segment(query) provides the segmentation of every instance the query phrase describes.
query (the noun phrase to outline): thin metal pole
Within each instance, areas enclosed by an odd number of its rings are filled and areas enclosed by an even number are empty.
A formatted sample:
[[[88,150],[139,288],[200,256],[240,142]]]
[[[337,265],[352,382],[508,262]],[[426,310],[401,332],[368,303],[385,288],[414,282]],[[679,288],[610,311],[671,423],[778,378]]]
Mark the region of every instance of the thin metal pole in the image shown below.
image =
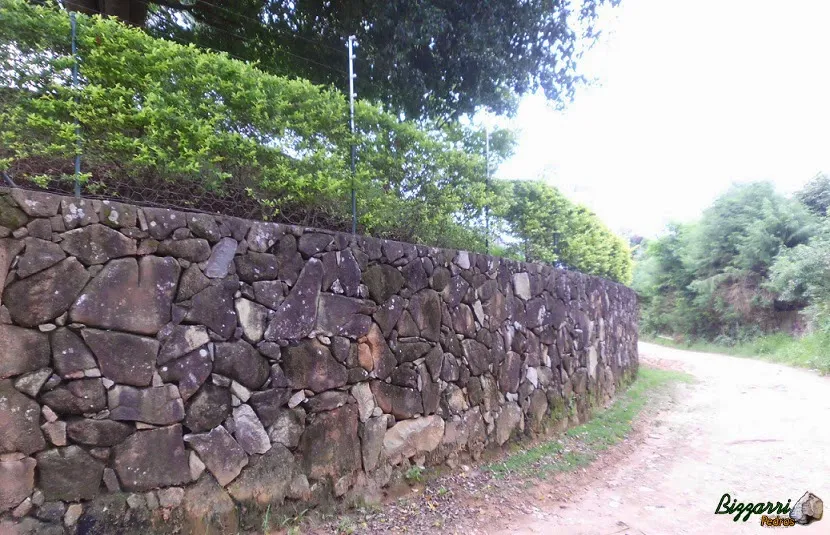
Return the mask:
[[[77,91],[78,87],[78,65],[76,35],[76,19],[75,12],[70,12],[71,32],[71,50],[73,58],[72,79],[73,90],[76,92],[74,98],[77,105],[78,99]],[[77,115],[77,108],[76,110],[75,124],[76,146],[76,151],[74,164],[75,166],[75,186],[74,191],[76,198],[80,198],[81,191],[80,184],[80,147],[81,143],[80,134],[80,127]]]
[[[485,149],[486,171],[486,194],[489,195],[490,189],[490,178],[489,155],[489,129],[485,125]],[[489,241],[490,228],[489,221],[489,197],[485,206],[485,242],[486,254],[489,254],[490,250]]]
[[[350,127],[352,136],[351,153],[351,193],[352,215],[352,234],[356,234],[357,226],[356,198],[355,187],[356,146],[354,141],[355,127],[355,122],[354,99],[355,98],[354,83],[355,78],[353,61],[355,58],[353,51],[355,40],[355,36],[349,36],[348,41],[349,65],[349,90],[350,112]]]

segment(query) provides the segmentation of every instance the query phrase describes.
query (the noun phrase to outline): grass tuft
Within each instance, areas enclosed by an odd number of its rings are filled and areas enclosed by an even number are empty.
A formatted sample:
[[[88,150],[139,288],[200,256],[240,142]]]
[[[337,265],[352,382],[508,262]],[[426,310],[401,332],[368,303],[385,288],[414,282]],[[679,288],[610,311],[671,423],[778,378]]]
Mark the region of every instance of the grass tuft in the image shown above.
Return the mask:
[[[637,378],[625,392],[607,409],[594,415],[590,421],[569,430],[564,436],[530,448],[525,448],[508,455],[499,462],[488,465],[484,468],[493,473],[496,478],[502,478],[512,474],[525,475],[534,475],[542,479],[552,472],[567,472],[590,463],[598,453],[623,440],[631,431],[634,419],[642,411],[650,396],[657,390],[678,382],[693,382],[692,376],[682,372],[663,370],[641,366]]]

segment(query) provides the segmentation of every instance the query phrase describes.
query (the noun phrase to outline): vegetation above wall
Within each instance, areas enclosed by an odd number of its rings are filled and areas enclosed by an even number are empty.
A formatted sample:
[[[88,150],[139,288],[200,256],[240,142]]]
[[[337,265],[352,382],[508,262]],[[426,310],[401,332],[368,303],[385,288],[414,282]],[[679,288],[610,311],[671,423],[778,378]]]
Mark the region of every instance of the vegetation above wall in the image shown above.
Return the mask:
[[[508,244],[497,252],[516,258],[563,263],[572,268],[628,283],[631,263],[628,247],[585,208],[573,205],[553,188],[540,183],[486,182],[483,133],[462,127],[458,122],[404,121],[375,103],[357,101],[355,136],[348,131],[348,101],[340,91],[303,80],[266,74],[251,64],[161,39],[111,19],[78,15],[79,84],[72,88],[69,17],[64,11],[14,0],[0,4],[0,57],[7,68],[0,71],[0,168],[18,182],[66,189],[76,152],[82,154],[84,192],[344,231],[351,228],[351,187],[356,189],[359,232],[375,236],[482,252],[488,240]],[[511,132],[501,130],[491,134],[491,167],[509,155],[513,144]],[[349,164],[352,142],[357,146],[357,169],[353,182]],[[490,225],[485,225],[485,207],[490,207]]]

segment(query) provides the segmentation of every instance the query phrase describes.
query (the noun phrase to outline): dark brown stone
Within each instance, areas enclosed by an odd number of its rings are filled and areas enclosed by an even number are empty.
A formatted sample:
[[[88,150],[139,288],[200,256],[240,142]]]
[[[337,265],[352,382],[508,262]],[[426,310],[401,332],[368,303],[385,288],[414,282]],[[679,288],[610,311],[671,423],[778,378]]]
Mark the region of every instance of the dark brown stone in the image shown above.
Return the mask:
[[[252,346],[241,339],[235,342],[221,343],[216,344],[214,366],[214,372],[234,379],[246,387],[253,390],[259,389],[269,377],[270,367],[268,361]]]
[[[81,333],[85,341],[97,358],[102,375],[117,383],[139,386],[148,386],[152,381],[157,356],[159,349],[159,344],[155,339],[124,333],[91,329],[83,329]]]
[[[47,269],[29,277],[15,282],[4,289],[3,301],[15,323],[29,328],[51,321],[66,312],[81,292],[89,279],[88,273],[76,259],[70,257]]]
[[[432,347],[429,343],[418,341],[413,342],[398,342],[395,352],[399,363],[412,362],[426,355]]]
[[[20,257],[17,267],[17,275],[21,278],[25,278],[52,266],[66,258],[66,254],[58,244],[31,237],[25,239],[25,253]],[[4,275],[1,267],[0,269],[0,276]]]
[[[167,384],[163,386],[139,389],[130,386],[118,385],[114,386],[107,394],[111,420],[136,421],[157,425],[169,425],[183,420],[185,416],[184,405],[176,386]]]
[[[208,350],[203,348],[191,352],[180,358],[166,363],[159,368],[158,372],[164,382],[177,382],[181,398],[186,401],[195,393],[211,374],[213,365]]]
[[[319,233],[304,233],[300,238],[298,242],[298,250],[307,257],[313,256],[325,250],[334,240],[331,235]]]
[[[328,348],[316,340],[306,340],[297,345],[287,348],[284,352],[282,367],[289,384],[295,389],[310,389],[317,393],[342,386],[347,383],[347,371],[345,367],[332,357]]]
[[[405,281],[403,275],[396,269],[388,264],[370,266],[363,274],[363,281],[369,289],[370,296],[374,301],[380,305],[384,303],[393,295],[397,294],[403,286]]]
[[[275,504],[281,504],[285,498],[290,484],[297,471],[295,460],[290,451],[281,445],[276,445],[263,455],[253,457],[249,464],[239,477],[228,486],[228,491],[238,502],[247,503],[254,503],[264,506]]]
[[[95,265],[105,263],[111,259],[135,255],[137,250],[135,241],[125,236],[119,232],[101,224],[95,224],[78,229],[69,231],[62,234],[61,248],[67,253],[77,258],[86,265]]]
[[[227,485],[237,477],[241,471],[248,463],[248,457],[245,452],[235,439],[222,426],[218,426],[207,433],[186,435],[185,440],[192,449],[197,452],[207,468],[222,486]]]
[[[361,457],[360,440],[358,434],[358,411],[355,405],[348,405],[331,411],[318,413],[312,416],[300,442],[300,450],[303,454],[302,460],[304,472],[312,479],[319,479],[328,476],[335,480],[342,476],[361,469]]]
[[[224,281],[216,285],[209,287],[195,295],[192,300],[192,305],[185,318],[186,322],[204,325],[223,338],[230,338],[236,329],[237,319],[233,297],[238,285],[230,281]]]
[[[187,456],[182,439],[182,429],[180,425],[174,425],[167,427],[137,432],[113,449],[112,455],[114,468],[124,490],[131,491],[141,491],[187,483],[191,480]]]
[[[106,391],[100,379],[96,378],[85,379],[73,380],[58,386],[52,390],[41,394],[41,401],[59,414],[71,414],[78,415],[97,412],[107,407]]]
[[[503,393],[514,393],[518,391],[519,384],[521,377],[522,360],[519,355],[511,351],[507,353],[506,359],[500,364],[498,380],[500,389]]]
[[[452,315],[452,328],[458,333],[470,338],[475,338],[475,323],[472,311],[468,305],[461,303],[455,310]]]
[[[122,442],[135,431],[133,426],[123,423],[107,419],[99,420],[82,418],[84,419],[68,419],[66,429],[67,437],[74,442],[88,446],[107,447],[114,446]]]
[[[40,407],[36,402],[16,390],[10,380],[0,380],[0,453],[21,452],[27,455],[46,448],[46,443],[39,426],[40,418]]]
[[[406,280],[406,285],[412,292],[416,292],[427,287],[429,283],[423,264],[419,258],[407,264],[402,270],[402,274]]]
[[[249,283],[266,280],[272,280],[277,278],[278,268],[277,257],[271,254],[252,252],[250,251],[244,255],[235,257],[236,273],[242,281]]]
[[[42,491],[46,500],[58,500],[71,501],[88,500],[94,498],[98,493],[102,478],[104,465],[96,460],[77,445],[43,451],[37,455],[37,488]]]
[[[211,383],[205,383],[191,399],[187,405],[186,416],[183,423],[191,432],[200,432],[207,431],[221,424],[231,413],[231,395],[229,389],[218,386]]]
[[[394,369],[390,377],[391,384],[403,387],[417,388],[418,384],[418,375],[414,367],[410,364],[405,364]]]
[[[97,363],[92,353],[83,342],[79,336],[72,331],[66,328],[61,328],[51,333],[52,363],[57,374],[65,378],[68,374],[73,374],[97,367]]]
[[[374,315],[374,319],[382,331],[384,337],[389,337],[392,331],[405,309],[406,304],[403,298],[396,296],[391,296],[378,310]]]
[[[208,476],[202,478],[194,485],[187,488],[183,504],[184,516],[184,533],[202,534],[215,533],[239,533],[239,518],[237,505],[222,487],[218,485],[213,477]]]
[[[210,280],[202,272],[195,263],[183,271],[179,284],[178,291],[176,298],[176,302],[188,300],[209,286],[210,286]]]
[[[34,483],[36,461],[32,458],[27,457],[19,460],[14,460],[0,461],[0,513],[14,508],[32,494]],[[0,532],[4,529],[0,526]]]
[[[332,410],[350,403],[353,399],[348,393],[339,391],[327,391],[314,396],[307,400],[304,406],[309,413],[313,413]]]
[[[361,278],[361,272],[360,267],[354,255],[351,250],[346,249],[340,253],[340,259],[338,273],[338,279],[345,295],[353,297],[357,296]]]
[[[446,286],[442,291],[443,300],[451,307],[451,309],[458,305],[466,294],[470,287],[469,283],[457,274],[456,276],[452,277]]]
[[[378,406],[386,413],[394,415],[397,419],[407,419],[423,413],[422,397],[417,390],[392,385],[379,381],[372,381],[371,388]]]
[[[465,359],[473,376],[480,375],[488,370],[490,358],[490,352],[488,348],[481,343],[474,340],[466,339],[462,341],[462,346]]]
[[[293,340],[302,339],[310,333],[316,322],[318,299],[322,282],[323,269],[321,260],[313,258],[306,263],[291,291],[276,311],[265,334],[265,339],[270,341],[281,340]]]
[[[190,239],[172,240],[167,240],[162,242],[159,246],[157,254],[161,256],[170,256],[183,259],[195,263],[207,261],[211,255],[211,249],[207,240],[200,238],[188,238]]]
[[[9,325],[0,324],[0,380],[49,366],[50,349],[49,338],[45,335],[35,330],[25,329]]]
[[[370,302],[332,294],[322,294],[319,299],[317,315],[317,330],[328,336],[344,336],[352,338],[357,338],[367,335],[372,323],[372,318],[368,315],[373,313],[375,308]]]
[[[204,346],[211,341],[204,326],[189,326],[179,325],[163,332],[162,345],[158,354],[157,363],[161,365],[194,351]]]
[[[88,326],[126,331],[138,334],[155,335],[171,318],[171,307],[176,290],[180,268],[175,259],[146,256],[137,261],[133,258],[120,259],[109,262],[84,290],[72,307],[70,317],[73,322],[83,323]]]

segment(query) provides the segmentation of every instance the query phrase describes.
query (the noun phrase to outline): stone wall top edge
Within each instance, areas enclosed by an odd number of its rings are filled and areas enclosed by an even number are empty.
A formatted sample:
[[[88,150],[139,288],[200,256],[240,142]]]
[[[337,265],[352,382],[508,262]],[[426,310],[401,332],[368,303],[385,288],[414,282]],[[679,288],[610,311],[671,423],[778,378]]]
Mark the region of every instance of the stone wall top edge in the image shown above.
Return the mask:
[[[297,236],[307,232],[321,233],[344,238],[351,244],[356,240],[358,245],[373,241],[380,243],[394,243],[409,247],[432,252],[436,254],[441,252],[450,254],[453,259],[458,253],[481,257],[518,267],[518,271],[551,271],[558,274],[574,275],[597,281],[607,286],[616,287],[636,299],[636,292],[628,286],[603,277],[588,274],[575,270],[566,270],[545,264],[515,260],[507,258],[459,249],[453,249],[375,237],[359,234],[354,236],[349,233],[320,228],[243,218],[217,213],[194,210],[183,207],[153,206],[132,201],[113,199],[94,196],[82,196],[80,200],[96,201],[106,203],[114,203],[144,209],[158,209],[169,210],[183,214],[202,214],[211,216],[221,220],[242,220],[252,223],[262,223],[275,226]],[[15,187],[0,186],[0,195],[8,195],[15,191],[20,191],[25,197],[43,195],[74,201],[75,196],[49,191]]]

